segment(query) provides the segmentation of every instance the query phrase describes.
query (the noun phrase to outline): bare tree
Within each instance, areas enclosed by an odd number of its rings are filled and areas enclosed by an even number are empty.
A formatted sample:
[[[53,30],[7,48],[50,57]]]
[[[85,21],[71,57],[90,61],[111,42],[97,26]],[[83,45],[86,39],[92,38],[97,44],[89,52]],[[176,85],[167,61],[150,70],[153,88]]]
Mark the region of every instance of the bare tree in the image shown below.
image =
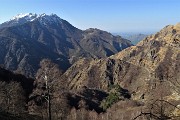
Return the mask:
[[[47,119],[50,120],[54,119],[56,115],[59,118],[57,119],[61,119],[61,117],[59,117],[64,115],[66,111],[65,112],[66,101],[68,100],[65,100],[65,90],[67,89],[66,86],[66,82],[61,78],[62,72],[57,65],[53,63],[49,60],[44,60],[40,63],[41,67],[36,74],[36,80],[34,84],[36,88],[35,89],[32,96],[36,96],[36,98],[39,98],[40,105],[45,105],[42,103],[46,103],[46,108],[45,106],[47,113]],[[42,110],[38,112],[41,113],[41,112],[43,109]],[[57,114],[54,114],[55,113]]]
[[[50,92],[50,88],[51,86],[49,84],[48,78],[45,72],[44,80],[45,80],[45,88],[46,88],[47,93],[42,94],[42,97],[44,97],[47,102],[47,113],[48,113],[48,120],[51,120],[53,118],[51,117],[51,95],[52,93]],[[45,71],[46,72],[46,71]]]

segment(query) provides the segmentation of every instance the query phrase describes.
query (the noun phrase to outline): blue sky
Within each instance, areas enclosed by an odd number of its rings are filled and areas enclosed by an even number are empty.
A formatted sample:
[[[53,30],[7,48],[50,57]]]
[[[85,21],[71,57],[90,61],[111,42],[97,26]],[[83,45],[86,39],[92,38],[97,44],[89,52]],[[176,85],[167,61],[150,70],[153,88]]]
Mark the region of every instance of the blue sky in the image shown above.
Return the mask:
[[[19,13],[45,13],[49,14],[54,13],[63,19],[67,20],[73,25],[81,29],[97,28],[111,32],[139,32],[143,33],[150,32],[154,32],[158,31],[168,24],[175,24],[180,22],[180,14],[179,16],[180,8],[180,0],[1,0],[0,15],[0,23],[8,20],[14,16]]]

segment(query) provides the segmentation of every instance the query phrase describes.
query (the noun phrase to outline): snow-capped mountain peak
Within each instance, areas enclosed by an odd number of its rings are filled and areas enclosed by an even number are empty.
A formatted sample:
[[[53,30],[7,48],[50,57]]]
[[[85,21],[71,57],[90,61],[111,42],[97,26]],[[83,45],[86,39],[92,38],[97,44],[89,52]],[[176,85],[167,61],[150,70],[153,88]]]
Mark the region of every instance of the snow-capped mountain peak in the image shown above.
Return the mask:
[[[21,13],[15,16],[11,19],[10,18],[10,22],[12,20],[16,20],[17,21],[21,19],[26,19],[28,21],[32,21],[36,19],[42,19],[40,18],[51,19],[55,19],[53,18],[59,19],[59,17],[55,14],[46,15],[45,13],[41,14],[37,15],[39,14],[31,13],[27,13],[23,14]]]
[[[4,23],[0,24],[0,28],[9,27],[17,25],[21,25],[25,23],[30,22],[37,20],[43,25],[51,24],[56,23],[56,24],[61,23],[61,18],[56,15],[57,14],[52,14],[48,15],[44,13],[43,14],[27,13],[23,14],[21,13],[17,15],[12,18],[8,21]]]
[[[46,15],[45,13],[38,15],[37,18],[39,21],[41,23],[45,25],[48,23],[56,23],[61,22],[61,18],[59,17],[55,14]]]
[[[10,18],[10,22],[12,20],[14,20],[18,21],[20,19],[26,19],[28,21],[32,21],[36,18],[37,18],[38,15],[37,14],[29,13],[23,14],[21,13],[15,16],[11,19]]]

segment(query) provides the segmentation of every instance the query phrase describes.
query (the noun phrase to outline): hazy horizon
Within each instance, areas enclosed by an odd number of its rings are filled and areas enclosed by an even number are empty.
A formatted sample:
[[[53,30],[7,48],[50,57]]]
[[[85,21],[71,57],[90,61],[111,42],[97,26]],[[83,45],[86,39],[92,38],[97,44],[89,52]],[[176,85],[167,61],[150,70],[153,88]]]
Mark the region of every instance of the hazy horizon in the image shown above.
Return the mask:
[[[2,0],[1,3],[0,19],[0,23],[10,20],[14,16],[20,13],[35,13],[39,14],[44,13],[49,14],[53,13],[66,20],[76,27],[83,30],[90,28],[96,28],[100,29],[105,30],[112,33],[153,33],[158,31],[167,25],[172,24],[177,24],[180,20],[180,16],[177,16],[177,11],[180,11],[179,4],[180,6],[180,1],[176,0],[45,0],[47,1],[41,0],[37,0],[39,1],[33,0],[29,1],[19,0]]]

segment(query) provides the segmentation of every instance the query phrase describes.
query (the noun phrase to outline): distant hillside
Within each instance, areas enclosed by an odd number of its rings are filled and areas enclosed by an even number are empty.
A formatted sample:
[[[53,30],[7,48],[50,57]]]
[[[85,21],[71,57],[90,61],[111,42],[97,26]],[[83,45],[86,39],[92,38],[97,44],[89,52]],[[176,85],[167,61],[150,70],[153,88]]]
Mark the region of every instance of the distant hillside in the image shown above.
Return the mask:
[[[115,35],[119,35],[126,39],[130,40],[134,45],[135,45],[142,40],[148,36],[150,34],[140,34],[142,33],[137,34],[133,33],[115,33]]]

